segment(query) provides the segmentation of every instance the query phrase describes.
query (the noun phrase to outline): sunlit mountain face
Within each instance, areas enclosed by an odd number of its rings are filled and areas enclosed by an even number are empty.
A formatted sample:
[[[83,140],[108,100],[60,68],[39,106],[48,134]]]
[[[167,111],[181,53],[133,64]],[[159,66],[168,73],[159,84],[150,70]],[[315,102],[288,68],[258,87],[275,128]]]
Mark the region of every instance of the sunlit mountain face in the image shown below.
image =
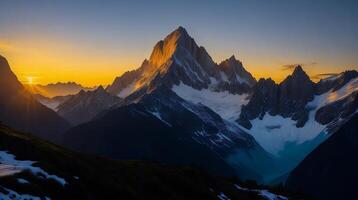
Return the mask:
[[[355,183],[358,178],[357,163],[357,114],[358,110],[357,31],[357,2],[283,2],[277,3],[232,1],[197,3],[184,0],[180,2],[165,2],[81,2],[2,2],[0,8],[0,61],[0,199],[199,199],[263,199],[274,200],[297,199],[356,199]]]

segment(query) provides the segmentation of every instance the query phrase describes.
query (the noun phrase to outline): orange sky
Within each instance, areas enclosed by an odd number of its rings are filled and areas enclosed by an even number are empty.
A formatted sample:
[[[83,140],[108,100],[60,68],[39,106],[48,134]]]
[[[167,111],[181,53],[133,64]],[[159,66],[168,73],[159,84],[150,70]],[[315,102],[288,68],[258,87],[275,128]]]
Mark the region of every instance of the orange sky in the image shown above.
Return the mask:
[[[34,84],[45,84],[57,82],[63,82],[74,81],[85,86],[106,85],[111,84],[115,77],[120,75],[126,71],[139,67],[143,60],[149,57],[154,44],[140,47],[141,51],[106,50],[106,46],[93,44],[85,45],[79,45],[62,38],[48,38],[32,36],[33,37],[11,39],[5,40],[0,38],[0,53],[7,58],[13,70],[16,74],[21,82],[26,83],[30,76]],[[263,52],[259,57],[255,53],[257,50],[240,51],[233,49],[231,53],[225,52],[215,52],[215,47],[206,48],[212,56],[215,62],[219,62],[229,57],[233,54],[243,62],[245,68],[254,75],[257,79],[261,77],[270,77],[279,82],[292,72],[288,70],[282,70],[282,65],[289,63],[297,63],[294,57],[286,56],[273,56],[269,53],[266,57]],[[320,73],[325,73],[339,72],[340,69],[337,69],[332,66],[330,68],[326,67],[326,71],[322,71],[321,65],[325,63],[311,64],[308,60],[306,63],[311,66],[304,68],[311,76]]]
[[[350,69],[358,69],[358,50],[357,1],[338,3],[334,1],[276,1],[206,1],[204,6],[201,1],[105,1],[62,1],[1,1],[0,12],[0,54],[6,57],[21,81],[27,81],[31,76],[34,83],[45,84],[55,82],[75,81],[85,86],[104,85],[110,84],[116,77],[128,70],[138,68],[144,59],[149,57],[154,45],[179,26],[183,26],[199,45],[204,46],[215,62],[220,62],[234,54],[236,58],[242,61],[245,68],[257,78],[270,77],[279,82],[292,72],[282,69],[283,65],[305,63],[304,70],[311,76],[323,73],[335,73]]]

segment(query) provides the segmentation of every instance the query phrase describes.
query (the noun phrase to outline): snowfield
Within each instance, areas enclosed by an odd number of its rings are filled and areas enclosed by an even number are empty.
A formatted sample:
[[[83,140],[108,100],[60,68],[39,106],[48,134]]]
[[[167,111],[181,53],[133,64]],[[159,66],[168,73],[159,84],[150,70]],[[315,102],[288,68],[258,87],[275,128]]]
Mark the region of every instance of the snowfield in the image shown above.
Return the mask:
[[[52,179],[64,186],[64,185],[68,183],[64,179],[59,177],[55,175],[51,175],[42,169],[38,167],[32,166],[32,165],[37,162],[33,161],[24,160],[26,161],[24,161],[16,160],[14,155],[11,154],[6,151],[0,151],[0,177],[3,176],[7,176],[15,174],[26,170],[30,171],[33,175],[39,176],[43,178],[50,179]]]
[[[273,154],[276,155],[282,150],[283,150],[286,142],[296,142],[298,145],[306,141],[313,139],[317,136],[324,130],[326,126],[320,124],[314,120],[314,116],[315,112],[310,111],[309,118],[304,127],[300,128],[296,128],[296,121],[289,118],[285,118],[279,115],[273,116],[267,113],[265,115],[262,120],[258,118],[251,120],[253,126],[250,130],[242,128],[247,132],[253,136],[264,149]]]
[[[172,90],[179,96],[184,99],[188,101],[196,104],[200,103],[208,107],[214,111],[218,114],[224,119],[230,121],[235,121],[240,114],[242,105],[246,105],[248,102],[247,95],[245,94],[240,95],[236,94],[232,94],[227,91],[218,92],[212,91],[208,89],[197,90],[187,85],[181,83],[178,85],[173,85]]]
[[[258,118],[251,120],[252,128],[249,130],[242,127],[245,131],[254,136],[260,145],[264,147],[264,149],[273,154],[277,156],[280,151],[284,150],[285,144],[288,142],[293,142],[298,145],[311,140],[315,138],[322,133],[326,133],[325,132],[326,125],[319,124],[315,119],[315,115],[318,109],[329,104],[342,99],[346,97],[356,91],[358,91],[358,77],[349,82],[337,91],[330,91],[320,95],[316,95],[313,100],[305,106],[310,109],[309,118],[304,127],[298,128],[296,126],[296,121],[289,118],[285,118],[279,115],[273,116],[267,113],[265,115],[262,120]]]
[[[318,109],[329,104],[345,98],[349,95],[356,91],[358,91],[358,78],[355,78],[344,85],[343,87],[336,91],[330,91],[326,93],[320,95],[316,95],[313,101],[309,102],[307,106],[315,108],[315,110],[319,110]]]

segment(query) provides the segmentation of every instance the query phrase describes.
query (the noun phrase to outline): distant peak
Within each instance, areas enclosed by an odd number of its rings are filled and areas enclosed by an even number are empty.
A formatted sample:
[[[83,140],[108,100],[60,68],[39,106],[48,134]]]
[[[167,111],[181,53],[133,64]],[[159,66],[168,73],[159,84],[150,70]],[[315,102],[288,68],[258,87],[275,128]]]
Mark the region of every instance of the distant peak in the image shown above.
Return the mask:
[[[228,59],[231,61],[236,61],[235,55],[233,55]]]
[[[98,86],[96,90],[100,91],[104,91],[105,90],[103,86],[101,85],[99,86]]]
[[[86,91],[83,89],[81,89],[79,93],[77,94],[82,95],[86,94]]]
[[[221,66],[230,67],[228,66],[237,67],[243,67],[241,62],[238,60],[236,58],[233,54],[232,56],[225,60],[220,63]]]
[[[305,71],[303,69],[301,65],[297,65],[294,70],[292,74],[286,78],[283,82],[285,82],[286,79],[291,77],[292,78],[296,80],[303,80],[312,82],[311,81],[309,77]]]
[[[294,73],[297,72],[295,73],[300,72],[304,72],[304,71],[301,65],[297,65],[295,68],[293,73]]]
[[[294,70],[292,74],[292,76],[307,76],[308,78],[308,75],[306,73],[303,69],[301,65],[297,65]]]

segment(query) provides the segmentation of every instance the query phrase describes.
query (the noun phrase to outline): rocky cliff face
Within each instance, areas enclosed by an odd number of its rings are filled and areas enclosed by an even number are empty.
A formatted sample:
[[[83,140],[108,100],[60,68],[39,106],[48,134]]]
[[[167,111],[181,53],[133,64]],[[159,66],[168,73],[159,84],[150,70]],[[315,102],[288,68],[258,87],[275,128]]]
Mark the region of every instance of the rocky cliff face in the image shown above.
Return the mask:
[[[278,85],[270,79],[266,80],[261,79],[254,89],[252,97],[249,103],[243,107],[240,117],[237,121],[246,128],[251,128],[251,125],[249,121],[258,117],[262,117],[267,112],[273,115],[280,115],[285,118],[290,117],[297,122],[296,127],[303,127],[308,118],[308,111],[305,106],[310,101],[312,101],[315,93],[315,84],[310,80],[308,76],[303,70],[301,66],[297,66],[294,71],[294,72]]]

